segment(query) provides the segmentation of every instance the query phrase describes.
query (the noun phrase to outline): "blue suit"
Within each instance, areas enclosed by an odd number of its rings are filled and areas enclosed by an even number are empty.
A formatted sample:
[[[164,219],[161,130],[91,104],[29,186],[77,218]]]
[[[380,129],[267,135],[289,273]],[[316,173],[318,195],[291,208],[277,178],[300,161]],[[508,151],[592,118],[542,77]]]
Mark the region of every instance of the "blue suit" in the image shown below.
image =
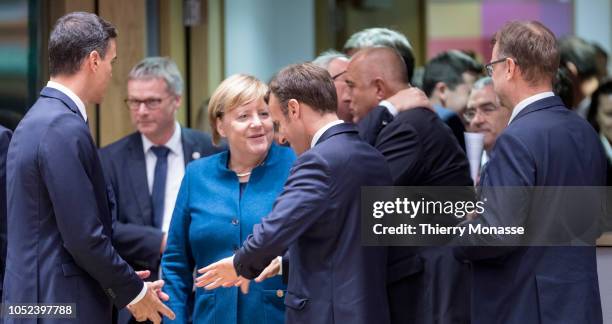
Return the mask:
[[[353,124],[339,124],[325,131],[315,146],[301,155],[292,168],[282,193],[276,201],[272,212],[254,227],[253,232],[235,254],[234,263],[237,273],[247,278],[254,278],[265,268],[274,257],[289,249],[290,259],[288,291],[285,298],[286,312],[286,323],[388,323],[389,319],[385,285],[386,281],[386,247],[365,247],[361,245],[361,229],[360,198],[362,186],[390,185],[392,181],[384,157],[372,147],[361,140]]]
[[[0,284],[3,280],[6,263],[6,196],[6,155],[12,133],[9,129],[0,126],[0,268]],[[0,300],[2,297],[2,289],[0,286]]]
[[[284,312],[283,298],[285,287],[280,276],[269,279],[259,284],[251,282],[249,294],[244,295],[235,288],[221,288],[211,291],[197,287],[195,294],[195,307],[189,306],[189,298],[192,293],[194,269],[203,267],[218,260],[232,255],[251,231],[255,224],[272,209],[272,204],[281,191],[295,157],[294,153],[288,148],[272,145],[264,163],[254,169],[242,194],[236,174],[227,167],[229,155],[227,151],[191,163],[187,168],[176,203],[169,233],[167,247],[162,260],[162,271],[166,284],[163,290],[170,295],[169,307],[173,309],[177,316],[175,321],[164,320],[164,323],[186,323],[191,316],[194,323],[282,323]]]
[[[40,97],[17,127],[9,147],[7,164],[8,208],[7,224],[8,240],[7,265],[4,283],[3,303],[76,303],[77,319],[71,322],[88,323],[109,323],[112,319],[112,304],[121,309],[138,295],[143,286],[142,281],[114,249],[111,242],[113,218],[111,212],[109,197],[97,151],[89,130],[75,103],[60,91],[50,88],[43,88]],[[68,319],[35,318],[25,319],[5,318],[5,323],[71,323]]]
[[[473,289],[472,323],[602,323],[602,313],[598,285],[595,246],[571,247],[481,247],[458,247],[455,251],[458,258],[472,261]],[[606,160],[597,135],[589,124],[573,112],[564,107],[560,98],[555,96],[542,99],[531,104],[521,111],[499,137],[481,179],[483,191],[488,187],[515,186],[525,187],[540,186],[605,186]],[[486,212],[474,222],[496,225],[514,226],[519,222],[527,222],[536,229],[547,229],[552,225],[551,231],[561,233],[569,229],[557,226],[561,221],[556,204],[549,204],[546,208],[530,207],[529,201],[519,203],[498,201],[510,209],[501,209],[502,217],[495,218],[495,214]],[[591,213],[587,211],[583,214],[570,215],[576,218],[590,217]],[[525,220],[519,218],[525,209],[527,209]],[[495,198],[488,203],[497,204]],[[534,211],[528,208],[541,208]]]
[[[117,221],[114,228],[113,237],[113,243],[120,255],[136,269],[146,269],[152,272],[151,278],[157,278],[157,271],[161,257],[160,248],[163,234],[161,229],[153,226],[153,215],[151,198],[147,181],[146,166],[141,134],[135,132],[101,149],[100,156],[107,180],[112,187],[117,203]],[[193,155],[195,151],[201,158],[215,153],[219,150],[213,146],[209,135],[186,128],[181,128],[181,136],[185,165],[194,159]]]

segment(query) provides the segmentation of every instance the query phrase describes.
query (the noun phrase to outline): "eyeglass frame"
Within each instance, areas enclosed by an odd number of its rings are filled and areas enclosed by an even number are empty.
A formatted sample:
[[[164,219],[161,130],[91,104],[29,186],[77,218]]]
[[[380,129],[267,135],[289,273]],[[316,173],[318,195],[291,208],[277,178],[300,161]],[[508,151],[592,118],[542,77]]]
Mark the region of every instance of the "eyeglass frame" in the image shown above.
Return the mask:
[[[491,62],[485,65],[485,70],[487,74],[487,76],[492,77],[493,71],[493,65],[499,63],[504,62],[509,59],[513,60],[514,63],[518,65],[518,64],[515,59],[514,59],[510,57],[505,57]]]
[[[131,99],[127,98],[123,100],[126,105],[128,110],[134,111],[138,111],[140,108],[141,104],[144,104],[148,111],[149,110],[156,110],[160,108],[161,108],[161,103],[165,100],[172,97],[175,97],[175,95],[169,95],[163,98],[149,98],[142,100],[135,99]],[[150,101],[154,101],[152,100],[158,101],[155,105],[155,107],[151,107],[149,103],[146,102]],[[131,106],[129,102],[137,102],[137,104],[134,109]]]
[[[501,108],[497,105],[493,103],[486,104],[491,106],[495,108],[487,110],[480,108],[474,108],[474,116],[470,117],[468,117],[468,111],[472,111],[470,109],[466,109],[464,113],[462,115],[466,122],[470,123],[475,119],[479,112],[483,115],[488,116],[488,115],[497,111]]]

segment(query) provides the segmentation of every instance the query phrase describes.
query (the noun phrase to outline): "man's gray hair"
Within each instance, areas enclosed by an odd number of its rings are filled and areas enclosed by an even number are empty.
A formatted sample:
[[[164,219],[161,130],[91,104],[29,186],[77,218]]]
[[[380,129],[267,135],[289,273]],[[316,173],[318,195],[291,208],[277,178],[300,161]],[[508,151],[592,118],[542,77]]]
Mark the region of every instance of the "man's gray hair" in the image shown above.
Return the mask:
[[[348,60],[348,56],[335,50],[331,49],[323,52],[317,57],[312,61],[313,64],[325,69],[328,69],[329,66],[332,61],[336,59],[344,59]]]
[[[481,78],[475,82],[472,88],[474,90],[478,90],[482,89],[487,86],[491,85],[492,87],[493,83],[493,79],[490,77],[483,77]]]
[[[128,76],[128,80],[151,79],[161,78],[166,82],[169,93],[170,92],[177,96],[182,96],[184,84],[182,77],[175,63],[170,58],[164,57],[147,57],[133,67]]]
[[[352,49],[359,49],[367,47],[371,47],[382,46],[395,48],[403,57],[408,50],[412,54],[412,46],[406,37],[399,32],[386,28],[368,28],[353,34],[346,42],[343,49],[346,52]]]
[[[397,31],[386,28],[375,27],[377,28],[368,28],[355,33],[347,40],[343,48],[343,52],[348,53],[353,50],[357,50],[369,47],[389,47],[394,49],[398,52],[405,62],[408,79],[412,79],[414,68],[414,57],[411,45],[405,35]]]

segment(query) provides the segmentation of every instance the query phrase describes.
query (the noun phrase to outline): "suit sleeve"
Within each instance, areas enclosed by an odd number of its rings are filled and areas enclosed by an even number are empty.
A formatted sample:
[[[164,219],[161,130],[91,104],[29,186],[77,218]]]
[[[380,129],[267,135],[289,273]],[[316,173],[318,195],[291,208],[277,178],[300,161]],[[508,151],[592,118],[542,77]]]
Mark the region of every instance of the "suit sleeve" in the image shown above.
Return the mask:
[[[357,127],[360,137],[365,141],[371,145],[374,146],[377,138],[382,129],[389,123],[393,120],[393,115],[383,106],[377,106],[364,117],[357,125]]]
[[[124,222],[121,218],[122,208],[117,201],[116,208],[116,220],[113,227],[113,244],[122,257],[132,265],[136,265],[148,269],[154,269],[158,266],[161,257],[160,250],[163,234],[161,230],[152,226],[129,223]],[[114,193],[120,192],[118,185],[117,172],[112,161],[111,153],[104,150],[100,150],[100,157],[104,171],[106,182]]]
[[[480,197],[481,201],[486,199],[485,210],[477,219],[465,223],[466,227],[469,224],[487,226],[525,226],[529,212],[530,187],[535,185],[536,165],[527,147],[517,138],[509,134],[503,134],[497,139],[493,155],[484,170],[481,181],[482,187]],[[469,236],[471,242],[466,242],[465,246],[455,248],[455,255],[461,260],[469,260],[473,261],[482,260],[500,261],[507,255],[515,250],[515,246],[490,246],[502,243],[512,245],[512,242],[508,242],[508,236],[503,237],[496,235]]]
[[[253,233],[245,241],[234,257],[234,265],[238,274],[249,279],[255,278],[276,256],[280,255],[321,217],[325,212],[330,203],[328,199],[330,190],[330,174],[328,166],[322,158],[315,154],[308,154],[301,157],[293,168],[287,180],[283,191],[276,201],[270,214],[263,218],[260,224],[256,224],[253,229]]]
[[[39,168],[53,207],[58,229],[64,243],[64,247],[72,256],[75,262],[97,281],[118,308],[123,308],[139,294],[143,287],[143,283],[128,264],[121,258],[112,245],[111,238],[104,234],[100,211],[108,206],[98,206],[94,184],[91,177],[102,170],[95,170],[97,154],[86,128],[79,124],[80,120],[64,119],[61,126],[50,127],[39,148]]]
[[[397,183],[399,179],[406,179],[410,182],[402,181],[404,183],[414,182],[419,173],[418,171],[421,166],[418,162],[422,159],[418,158],[422,155],[421,148],[421,143],[418,135],[415,129],[409,125],[404,123],[395,123],[386,127],[381,132],[375,146],[384,156],[388,164],[394,183]]]
[[[0,282],[2,282],[4,277],[4,271],[6,264],[7,232],[7,215],[6,192],[6,160],[8,147],[11,136],[11,132],[7,129],[5,129],[0,126]],[[0,299],[2,296],[2,288],[0,284]]]
[[[189,307],[194,283],[193,274],[195,264],[190,247],[189,236],[190,219],[189,208],[189,198],[190,194],[189,185],[191,174],[189,166],[183,178],[175,206],[168,235],[167,247],[162,258],[162,271],[166,283],[163,289],[170,297],[169,301],[165,303],[175,312],[176,316],[175,322],[165,318],[163,323],[187,323],[190,315]]]

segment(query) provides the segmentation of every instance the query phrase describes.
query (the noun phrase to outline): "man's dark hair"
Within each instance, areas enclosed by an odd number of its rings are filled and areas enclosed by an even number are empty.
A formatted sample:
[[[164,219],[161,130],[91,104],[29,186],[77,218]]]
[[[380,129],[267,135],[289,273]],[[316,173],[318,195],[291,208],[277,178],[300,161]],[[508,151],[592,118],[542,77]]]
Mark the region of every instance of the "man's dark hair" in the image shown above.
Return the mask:
[[[602,80],[597,90],[593,93],[591,97],[591,101],[587,116],[587,120],[594,128],[599,133],[600,127],[597,121],[597,116],[600,105],[599,98],[602,95],[612,95],[612,79]]]
[[[557,41],[554,33],[541,23],[536,21],[512,21],[504,25],[494,36],[491,43],[498,46],[498,57],[493,59],[500,59],[505,57],[512,58],[518,66],[523,76],[524,80],[531,84],[537,83],[545,78],[552,84],[559,66],[559,51]]]
[[[575,36],[563,37],[559,42],[559,46],[561,65],[564,66],[569,62],[573,63],[576,68],[579,80],[584,80],[598,75],[596,59],[597,51],[593,44],[587,42],[583,39]]]
[[[567,69],[561,66],[558,70],[553,83],[553,92],[562,99],[563,102],[566,107],[572,109],[574,100],[573,83],[570,73]]]
[[[100,57],[104,59],[110,39],[117,37],[116,29],[113,25],[94,14],[82,12],[74,12],[63,16],[56,23],[51,33],[48,47],[49,55],[49,72],[51,76],[62,75],[72,75],[78,71],[84,59],[94,50],[100,54]]]
[[[288,100],[293,99],[308,105],[314,110],[322,114],[327,113],[335,113],[337,109],[337,96],[335,86],[330,75],[326,70],[311,63],[305,63],[290,65],[284,68],[274,76],[269,85],[269,90],[265,97],[265,101],[268,103],[270,94],[274,94],[279,100],[283,114],[288,116]]]
[[[450,50],[439,54],[430,60],[425,67],[422,84],[423,90],[428,97],[431,96],[436,84],[439,82],[444,82],[449,89],[453,90],[458,85],[464,83],[463,77],[463,73],[468,72],[479,74],[483,71],[483,66],[475,60],[464,53],[456,50]]]

